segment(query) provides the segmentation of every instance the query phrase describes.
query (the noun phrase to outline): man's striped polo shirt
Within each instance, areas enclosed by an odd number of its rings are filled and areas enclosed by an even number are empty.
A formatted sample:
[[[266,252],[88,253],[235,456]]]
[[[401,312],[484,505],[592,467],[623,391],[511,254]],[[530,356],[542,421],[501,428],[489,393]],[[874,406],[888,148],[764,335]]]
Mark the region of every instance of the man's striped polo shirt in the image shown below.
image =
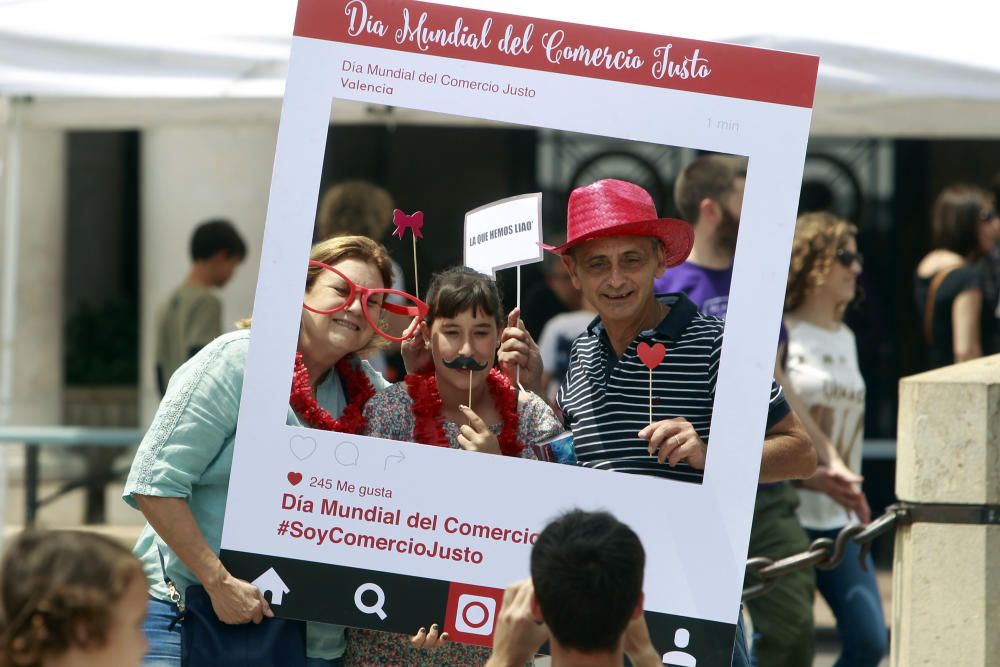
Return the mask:
[[[649,422],[649,370],[637,356],[637,345],[643,341],[651,345],[662,342],[667,351],[665,358],[652,372],[653,394],[653,421],[682,417],[688,420],[705,443],[709,444],[709,429],[714,401],[724,324],[722,320],[700,314],[687,295],[676,293],[657,297],[671,309],[657,327],[641,332],[618,360],[599,317],[572,344],[568,371],[556,399],[567,428],[572,431],[577,458],[583,465],[600,469],[650,475],[699,484],[704,473],[681,462],[674,469],[648,454],[647,442],[636,435]],[[788,414],[789,409],[779,384],[772,382],[767,423],[768,429]]]

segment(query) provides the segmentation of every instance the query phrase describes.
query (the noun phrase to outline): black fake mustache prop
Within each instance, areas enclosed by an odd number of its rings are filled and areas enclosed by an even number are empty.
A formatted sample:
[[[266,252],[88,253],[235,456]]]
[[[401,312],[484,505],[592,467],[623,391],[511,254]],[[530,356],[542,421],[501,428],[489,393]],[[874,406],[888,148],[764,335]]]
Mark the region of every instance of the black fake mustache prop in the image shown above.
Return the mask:
[[[447,368],[472,371],[481,371],[487,369],[490,365],[487,363],[479,364],[474,357],[460,355],[449,361],[448,360],[442,361]]]

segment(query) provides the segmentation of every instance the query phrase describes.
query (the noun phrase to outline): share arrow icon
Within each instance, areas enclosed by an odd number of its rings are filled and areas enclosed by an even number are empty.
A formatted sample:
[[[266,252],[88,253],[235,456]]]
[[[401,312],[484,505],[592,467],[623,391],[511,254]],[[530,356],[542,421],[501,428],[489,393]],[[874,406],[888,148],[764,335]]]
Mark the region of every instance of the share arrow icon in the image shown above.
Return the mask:
[[[265,572],[253,581],[251,583],[261,591],[262,595],[266,595],[267,592],[271,592],[271,605],[281,605],[283,596],[291,591],[290,590],[272,566]]]
[[[405,460],[405,456],[401,449],[395,454],[391,454],[387,456],[384,461],[384,470],[387,470],[391,462],[392,463],[400,463]]]

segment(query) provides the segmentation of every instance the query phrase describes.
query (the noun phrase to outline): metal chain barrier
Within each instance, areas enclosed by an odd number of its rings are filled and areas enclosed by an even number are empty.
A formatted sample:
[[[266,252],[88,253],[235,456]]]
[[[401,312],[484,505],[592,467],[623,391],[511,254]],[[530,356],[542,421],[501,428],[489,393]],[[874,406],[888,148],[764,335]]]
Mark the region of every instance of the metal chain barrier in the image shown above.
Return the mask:
[[[814,567],[818,569],[828,570],[836,568],[842,561],[849,541],[853,541],[861,549],[859,557],[862,568],[867,570],[866,557],[870,551],[872,543],[878,537],[894,529],[898,519],[902,514],[905,518],[909,508],[902,504],[895,504],[888,507],[882,516],[866,525],[856,523],[847,525],[840,531],[835,539],[827,538],[819,538],[813,541],[807,550],[775,561],[765,557],[752,557],[747,560],[746,572],[761,581],[744,588],[742,595],[744,601],[764,595],[774,588],[781,576],[789,572]]]

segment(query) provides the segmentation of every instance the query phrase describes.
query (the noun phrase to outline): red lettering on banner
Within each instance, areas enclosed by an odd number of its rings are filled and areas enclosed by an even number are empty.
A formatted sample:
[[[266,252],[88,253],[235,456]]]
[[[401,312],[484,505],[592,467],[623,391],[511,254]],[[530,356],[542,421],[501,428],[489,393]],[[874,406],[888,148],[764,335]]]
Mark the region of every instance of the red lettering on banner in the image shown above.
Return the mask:
[[[345,13],[349,18],[349,22],[347,30],[347,34],[352,37],[357,37],[365,33],[371,33],[381,37],[385,36],[388,28],[379,20],[369,16],[367,5],[363,0],[349,0],[345,7]]]
[[[654,49],[654,55],[661,60],[653,64],[652,72],[653,77],[659,80],[665,77],[673,79],[706,78],[711,74],[711,70],[708,66],[708,61],[704,58],[700,58],[700,49],[695,49],[693,55],[686,57],[679,63],[670,60],[670,52],[672,44]]]
[[[471,33],[469,27],[464,24],[463,18],[459,16],[455,19],[453,27],[449,29],[441,28],[427,28],[428,13],[422,11],[415,25],[411,25],[411,16],[408,8],[404,7],[402,12],[404,25],[395,31],[395,42],[399,45],[413,43],[421,52],[427,52],[432,45],[445,46],[464,47],[475,50],[489,48],[491,42],[488,37],[492,24],[492,18],[487,18],[483,23],[479,34]],[[354,2],[361,0],[350,0]]]
[[[514,36],[514,25],[508,25],[505,30],[504,36],[500,41],[498,45],[498,49],[509,55],[515,56],[523,54],[530,54],[533,47],[531,43],[534,27],[532,24],[527,24],[520,36]]]
[[[532,18],[407,0],[299,0],[294,32],[295,36],[527,69],[809,108],[813,103],[819,58],[812,56]],[[494,38],[493,25],[505,25],[502,36]]]

